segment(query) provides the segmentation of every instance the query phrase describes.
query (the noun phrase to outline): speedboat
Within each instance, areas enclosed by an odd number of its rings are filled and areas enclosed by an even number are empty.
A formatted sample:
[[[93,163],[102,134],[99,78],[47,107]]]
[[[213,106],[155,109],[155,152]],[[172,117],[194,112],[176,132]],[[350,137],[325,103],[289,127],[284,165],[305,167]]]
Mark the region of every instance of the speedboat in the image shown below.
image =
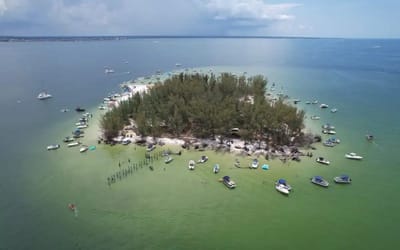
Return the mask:
[[[323,109],[325,109],[329,107],[327,104],[320,104],[320,108]]]
[[[326,141],[329,141],[333,143],[338,144],[340,143],[340,139],[335,137],[331,137]]]
[[[88,146],[84,145],[80,148],[79,152],[80,150],[80,153],[82,153],[86,152],[89,148]]]
[[[85,109],[78,106],[75,110],[77,112],[85,112]]]
[[[75,127],[78,129],[84,129],[88,127],[88,125],[86,124],[82,124]]]
[[[194,160],[190,160],[189,163],[188,167],[190,171],[191,170],[194,170],[195,168],[195,161]]]
[[[219,172],[220,169],[219,164],[215,164],[213,168],[213,171],[215,174]]]
[[[316,162],[326,165],[329,165],[330,163],[331,162],[322,157],[317,157],[316,160]]]
[[[323,129],[322,132],[324,134],[328,134],[332,135],[336,134],[336,131],[331,129]]]
[[[280,184],[275,184],[275,189],[281,193],[287,195],[288,195],[290,191],[287,189],[286,188],[284,185]]]
[[[321,118],[319,116],[313,115],[309,118],[311,118],[311,120],[318,120]]]
[[[131,143],[131,139],[127,137],[123,139],[122,138],[121,144],[123,145],[127,145]]]
[[[336,146],[336,144],[328,139],[328,141],[327,139],[324,143],[323,141],[323,145],[328,147],[332,147]]]
[[[259,163],[258,159],[253,159],[253,160],[251,164],[251,168],[255,169],[258,168],[259,164]]]
[[[105,71],[105,74],[115,73],[115,70],[111,68],[105,68],[104,73]]]
[[[312,100],[312,104],[317,104],[318,102],[318,100],[314,100],[313,102]]]
[[[335,113],[339,110],[337,108],[333,108],[329,111],[331,111],[331,113]]]
[[[63,142],[67,142],[65,143],[70,142],[74,141],[74,138],[68,136],[64,138],[63,141]]]
[[[349,159],[358,160],[364,159],[363,158],[363,157],[356,154],[357,153],[352,152],[350,153],[345,154],[345,157]]]
[[[230,189],[232,189],[236,187],[236,183],[235,182],[231,180],[229,176],[224,176],[223,179],[222,178],[224,184]]]
[[[277,185],[282,185],[287,191],[291,191],[292,189],[292,187],[288,184],[287,183],[285,179],[280,179],[274,184]]]
[[[53,144],[48,146],[47,145],[47,150],[56,150],[60,148],[60,145],[58,144]]]
[[[311,104],[311,101],[306,101],[305,104]]]
[[[323,129],[331,130],[335,130],[335,127],[329,123],[327,123],[323,125],[322,126]]]
[[[368,141],[372,141],[374,138],[374,136],[370,134],[368,134],[367,133],[366,138]]]
[[[37,99],[42,100],[48,99],[53,97],[51,96],[53,95],[46,93],[48,92],[42,92],[38,94]]]
[[[351,179],[348,175],[344,175],[345,174],[335,177],[334,178],[335,183],[342,184],[350,184],[352,180]]]
[[[156,147],[154,144],[149,144],[146,149],[148,152],[149,152],[153,151]]]
[[[73,147],[77,146],[81,144],[81,142],[77,141],[76,142],[72,142],[67,144],[68,147]]]
[[[268,170],[269,169],[269,165],[267,164],[263,164],[262,167],[263,170]]]
[[[173,161],[173,158],[172,157],[168,155],[166,159],[163,161],[167,164]]]
[[[206,156],[201,156],[200,160],[198,160],[198,163],[205,163],[208,159],[208,157]]]
[[[328,187],[329,186],[329,182],[324,179],[322,178],[324,177],[319,176],[315,176],[311,178],[311,182],[314,184],[324,187]]]

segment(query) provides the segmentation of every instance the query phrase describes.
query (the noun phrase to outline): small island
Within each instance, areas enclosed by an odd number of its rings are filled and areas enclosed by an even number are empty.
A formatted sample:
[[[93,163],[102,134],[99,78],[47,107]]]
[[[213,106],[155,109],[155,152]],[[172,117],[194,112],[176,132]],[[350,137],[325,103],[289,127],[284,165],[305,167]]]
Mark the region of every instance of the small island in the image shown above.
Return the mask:
[[[274,152],[285,147],[285,152],[290,147],[298,147],[309,145],[313,142],[313,136],[303,134],[305,112],[286,102],[284,97],[267,92],[267,79],[260,75],[251,77],[237,76],[231,73],[222,73],[217,76],[213,74],[186,73],[182,72],[154,84],[145,91],[138,91],[130,97],[120,102],[116,107],[105,113],[100,122],[103,140],[107,143],[119,136],[124,136],[124,128],[129,127],[141,138],[151,137],[156,143],[158,138],[169,138],[180,139],[185,142],[184,148],[194,144],[198,147],[227,148],[234,148],[249,151],[248,145],[255,145],[253,151],[258,150]],[[209,145],[213,142],[220,145]],[[234,144],[234,140],[242,142]]]

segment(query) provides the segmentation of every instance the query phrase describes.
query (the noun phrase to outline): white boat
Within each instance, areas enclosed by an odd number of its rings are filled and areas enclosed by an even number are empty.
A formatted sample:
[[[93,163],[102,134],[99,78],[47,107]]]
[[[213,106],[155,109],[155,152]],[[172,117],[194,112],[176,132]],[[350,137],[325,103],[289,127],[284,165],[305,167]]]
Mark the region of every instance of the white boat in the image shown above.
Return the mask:
[[[63,141],[64,142],[70,142],[74,141],[74,138],[68,136],[64,138]]]
[[[331,113],[335,113],[339,110],[337,108],[333,108],[332,110],[331,108]]]
[[[322,157],[317,157],[316,160],[316,162],[326,165],[329,165],[330,163],[331,162],[326,159]]]
[[[313,102],[312,100],[312,104],[317,104],[318,102],[318,100],[314,100]]]
[[[149,144],[146,149],[146,151],[150,152],[154,150],[156,148],[155,144]]]
[[[198,163],[205,163],[208,159],[208,157],[206,156],[201,156],[200,160],[198,160]]]
[[[53,95],[46,93],[48,92],[42,92],[38,94],[37,99],[42,100],[48,99],[53,97],[51,96]]]
[[[88,127],[88,125],[86,124],[82,124],[75,127],[78,129],[83,129]]]
[[[68,147],[73,147],[77,146],[81,144],[79,141],[75,141],[77,142],[72,142],[67,144]]]
[[[319,176],[315,176],[311,178],[311,182],[314,184],[324,187],[328,187],[329,186],[329,182],[324,179],[322,178],[324,177]]]
[[[56,150],[60,148],[60,145],[58,144],[53,144],[48,146],[47,145],[47,150]]]
[[[276,190],[283,194],[284,194],[288,195],[290,191],[283,185],[281,184],[276,184],[275,186]]]
[[[80,153],[83,153],[87,151],[89,147],[85,145],[84,145],[80,148],[79,152],[80,150]]]
[[[357,153],[352,152],[350,153],[345,154],[345,157],[348,159],[359,160],[363,159],[363,157],[356,154]]]
[[[352,180],[351,179],[348,175],[343,175],[345,174],[338,176],[334,177],[334,179],[335,183],[342,184],[350,184]]]
[[[80,121],[80,122],[75,123],[75,126],[78,126],[84,125],[88,124],[84,121]]]
[[[236,187],[236,183],[235,182],[231,180],[229,176],[224,176],[222,180],[225,185],[230,189],[232,189]]]
[[[324,134],[328,134],[332,135],[336,134],[336,131],[331,129],[330,130],[326,129],[322,130],[323,135]]]
[[[213,171],[215,174],[219,172],[220,169],[219,164],[215,164],[213,168]]]
[[[275,184],[276,189],[278,185],[279,186],[281,186],[278,188],[282,189],[283,189],[283,188],[287,190],[287,194],[288,193],[292,190],[292,187],[288,184],[287,183],[285,179],[279,179]],[[286,191],[283,191],[283,193],[286,193]],[[277,189],[277,190],[281,192],[281,191]]]
[[[131,143],[131,139],[128,137],[126,137],[122,139],[121,142],[122,145],[127,145]]]
[[[320,108],[323,109],[327,108],[330,106],[326,104],[320,104]]]
[[[115,70],[111,68],[105,68],[104,73],[105,71],[105,74],[115,73]]]
[[[311,104],[311,101],[306,101],[305,104]]]
[[[99,110],[105,110],[107,108],[103,105],[101,105],[97,108],[99,108]]]
[[[163,161],[167,164],[173,161],[173,158],[171,156],[167,156],[167,158]]]
[[[321,118],[319,116],[313,115],[309,118],[311,118],[311,120],[318,120]]]
[[[195,161],[194,160],[190,160],[189,163],[188,167],[190,171],[191,170],[194,170],[195,168]]]
[[[253,160],[251,164],[251,168],[255,169],[258,168],[259,164],[259,163],[258,159],[253,159]]]
[[[323,125],[322,126],[323,129],[331,130],[335,130],[335,127],[329,123],[327,123]]]

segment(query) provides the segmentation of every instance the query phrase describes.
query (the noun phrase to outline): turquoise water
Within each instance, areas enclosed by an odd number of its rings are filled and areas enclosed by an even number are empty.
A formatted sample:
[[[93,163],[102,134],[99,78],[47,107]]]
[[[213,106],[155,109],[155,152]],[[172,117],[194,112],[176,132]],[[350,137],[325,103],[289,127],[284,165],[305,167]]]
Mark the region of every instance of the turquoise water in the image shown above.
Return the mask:
[[[156,42],[148,38],[123,41],[84,42],[0,43],[0,83],[3,90],[0,95],[1,171],[0,193],[3,198],[0,204],[0,248],[11,249],[247,249],[308,249],[312,245],[318,248],[337,249],[377,249],[397,246],[397,225],[400,202],[396,197],[398,191],[399,161],[396,157],[399,138],[399,118],[396,114],[399,106],[400,48],[398,40],[280,39],[160,39]],[[277,90],[302,100],[298,105],[306,110],[308,116],[315,114],[321,116],[321,121],[307,120],[308,128],[318,132],[322,123],[329,122],[335,125],[342,143],[334,148],[326,148],[318,145],[314,155],[326,156],[332,163],[329,167],[316,164],[314,159],[304,158],[301,163],[259,160],[272,166],[269,171],[240,169],[233,167],[234,156],[220,153],[206,152],[210,159],[209,163],[187,172],[187,164],[190,159],[198,159],[202,153],[187,150],[166,167],[161,158],[152,163],[154,171],[145,166],[117,183],[108,187],[106,178],[120,169],[128,166],[128,158],[132,163],[143,161],[145,149],[134,145],[107,147],[96,143],[96,126],[100,113],[96,113],[84,142],[98,148],[83,154],[65,147],[53,152],[46,152],[45,147],[49,144],[58,142],[72,131],[73,125],[79,116],[73,112],[61,113],[60,109],[66,107],[72,109],[79,105],[93,110],[107,93],[117,90],[119,82],[151,74],[157,70],[168,71],[175,70],[175,63],[182,63],[184,67],[211,67],[215,69],[266,75],[271,83],[275,81]],[[340,173],[349,173],[354,181],[350,186],[331,185],[327,190],[309,184],[309,177],[318,174],[330,180]],[[275,179],[285,177],[295,189],[289,197],[278,195],[273,186]],[[303,102],[316,99],[340,110],[334,114]],[[224,175],[229,175],[239,184],[237,189],[230,191],[217,180]],[[354,151],[366,157],[362,162],[344,160],[344,153]],[[45,88],[55,97],[43,102],[36,100],[36,95]],[[367,132],[373,133],[377,139],[371,144],[364,139]],[[211,170],[214,163],[220,163],[221,173],[215,176]],[[72,213],[66,206],[72,202],[78,205],[78,213]],[[104,75],[104,66],[114,67],[116,74]],[[251,158],[240,158],[243,164],[250,163]]]

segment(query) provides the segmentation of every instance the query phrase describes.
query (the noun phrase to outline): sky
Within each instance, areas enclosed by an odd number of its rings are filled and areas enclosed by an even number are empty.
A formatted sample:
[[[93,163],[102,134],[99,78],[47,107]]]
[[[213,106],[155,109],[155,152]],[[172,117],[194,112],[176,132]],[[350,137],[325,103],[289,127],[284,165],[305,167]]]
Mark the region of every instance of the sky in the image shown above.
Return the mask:
[[[204,36],[295,36],[318,37],[369,38],[400,38],[400,0],[222,0],[0,0],[0,36],[69,36],[102,35],[181,35]]]

